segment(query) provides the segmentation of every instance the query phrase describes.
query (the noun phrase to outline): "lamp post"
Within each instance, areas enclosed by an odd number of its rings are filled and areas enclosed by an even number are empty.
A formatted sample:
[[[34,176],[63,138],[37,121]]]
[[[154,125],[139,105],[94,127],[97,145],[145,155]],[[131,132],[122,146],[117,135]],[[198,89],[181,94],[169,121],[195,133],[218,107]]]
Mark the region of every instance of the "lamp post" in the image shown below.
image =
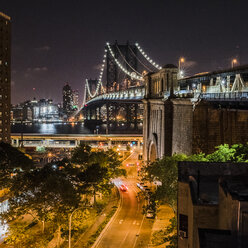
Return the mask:
[[[182,77],[181,64],[185,62],[185,58],[184,57],[180,57],[178,63],[178,78],[180,79]]]
[[[236,60],[238,59],[233,59],[231,64],[233,69],[235,65],[235,63],[236,65],[238,61]]]
[[[82,206],[84,207],[80,207],[76,209],[70,214],[69,219],[69,239],[68,237],[69,248],[71,248],[71,231],[72,217],[75,212],[80,209],[88,208],[88,206]]]

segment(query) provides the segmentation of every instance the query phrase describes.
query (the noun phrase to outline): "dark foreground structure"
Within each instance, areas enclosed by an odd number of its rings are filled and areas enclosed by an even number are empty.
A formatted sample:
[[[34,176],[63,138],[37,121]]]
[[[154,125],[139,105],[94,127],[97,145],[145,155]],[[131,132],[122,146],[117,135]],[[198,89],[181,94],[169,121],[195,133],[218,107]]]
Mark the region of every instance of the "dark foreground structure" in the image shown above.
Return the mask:
[[[213,163],[191,162],[180,162],[178,168],[178,248],[229,248],[244,248],[248,247],[248,183],[247,179],[248,173],[248,163]]]
[[[10,17],[1,12],[0,13],[0,141],[6,142],[10,142],[10,117],[11,99],[10,101],[11,93],[11,37],[11,21]]]

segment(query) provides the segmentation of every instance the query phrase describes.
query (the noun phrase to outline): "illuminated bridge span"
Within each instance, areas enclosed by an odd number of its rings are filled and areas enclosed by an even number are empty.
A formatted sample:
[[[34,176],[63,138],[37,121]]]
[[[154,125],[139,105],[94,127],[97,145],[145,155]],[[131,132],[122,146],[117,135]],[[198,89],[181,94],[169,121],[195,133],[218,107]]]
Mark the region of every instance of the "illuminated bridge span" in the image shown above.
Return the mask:
[[[144,97],[145,93],[145,87],[143,86],[137,86],[139,87],[135,87],[129,88],[125,90],[114,92],[106,93],[95,97],[91,99],[87,102],[87,105],[89,105],[97,101],[97,102],[104,101],[121,101],[132,102],[136,101],[140,102]]]
[[[172,93],[174,97],[185,98],[192,98],[192,102],[201,99],[214,102],[228,102],[247,101],[247,97],[248,88],[247,84],[248,80],[248,66],[243,66],[235,67],[230,69],[196,74],[190,77],[181,78],[177,80],[178,74],[177,67],[170,64],[162,67],[151,59],[138,44],[132,45],[128,43],[125,45],[119,45],[116,41],[112,46],[108,42],[105,47],[102,65],[98,80],[86,79],[83,110],[85,121],[85,126],[98,132],[103,127],[106,133],[112,133],[116,131],[131,133],[142,133],[143,117],[143,100],[149,98],[154,98],[149,92],[156,92],[156,97],[167,99]],[[173,77],[176,77],[171,86],[167,71],[168,68],[174,68]]]

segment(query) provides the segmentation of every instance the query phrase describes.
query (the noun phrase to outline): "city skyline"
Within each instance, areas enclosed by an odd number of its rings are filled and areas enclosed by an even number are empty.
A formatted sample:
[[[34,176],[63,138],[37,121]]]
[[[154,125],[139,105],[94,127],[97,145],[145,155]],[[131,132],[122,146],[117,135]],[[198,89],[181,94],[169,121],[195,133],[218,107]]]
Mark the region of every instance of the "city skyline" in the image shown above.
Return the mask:
[[[12,16],[12,103],[17,103],[29,98],[53,98],[57,102],[61,102],[61,93],[57,89],[62,87],[67,80],[73,87],[79,89],[81,103],[85,79],[98,77],[100,65],[106,41],[124,43],[128,40],[133,43],[138,41],[146,51],[150,55],[160,64],[172,63],[176,64],[179,57],[184,56],[189,67],[188,72],[190,74],[204,71],[208,71],[230,67],[232,58],[237,58],[240,64],[247,64],[248,49],[244,46],[247,42],[245,12],[248,3],[237,1],[217,1],[208,1],[208,3],[177,3],[158,1],[154,3],[147,1],[141,3],[126,1],[124,5],[110,0],[108,4],[98,1],[87,3],[81,3],[61,1],[52,3],[45,1],[34,3],[30,1],[21,2],[15,1],[2,3],[1,11]],[[31,90],[36,87],[36,91]]]

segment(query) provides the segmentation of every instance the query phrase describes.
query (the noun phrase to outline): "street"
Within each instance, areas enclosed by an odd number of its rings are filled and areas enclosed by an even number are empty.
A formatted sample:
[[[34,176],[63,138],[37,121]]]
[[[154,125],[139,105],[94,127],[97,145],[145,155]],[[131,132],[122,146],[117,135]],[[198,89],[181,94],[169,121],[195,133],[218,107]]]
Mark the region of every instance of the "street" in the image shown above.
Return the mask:
[[[123,247],[127,248],[144,247],[148,247],[151,231],[153,220],[145,218],[142,212],[142,207],[145,203],[143,197],[138,196],[139,189],[136,185],[137,180],[133,179],[122,179],[122,181],[115,183],[120,185],[123,184],[127,186],[127,191],[120,191],[120,195],[121,199],[120,206],[112,220],[101,235],[99,237],[97,241],[93,247],[104,248],[110,248]]]

